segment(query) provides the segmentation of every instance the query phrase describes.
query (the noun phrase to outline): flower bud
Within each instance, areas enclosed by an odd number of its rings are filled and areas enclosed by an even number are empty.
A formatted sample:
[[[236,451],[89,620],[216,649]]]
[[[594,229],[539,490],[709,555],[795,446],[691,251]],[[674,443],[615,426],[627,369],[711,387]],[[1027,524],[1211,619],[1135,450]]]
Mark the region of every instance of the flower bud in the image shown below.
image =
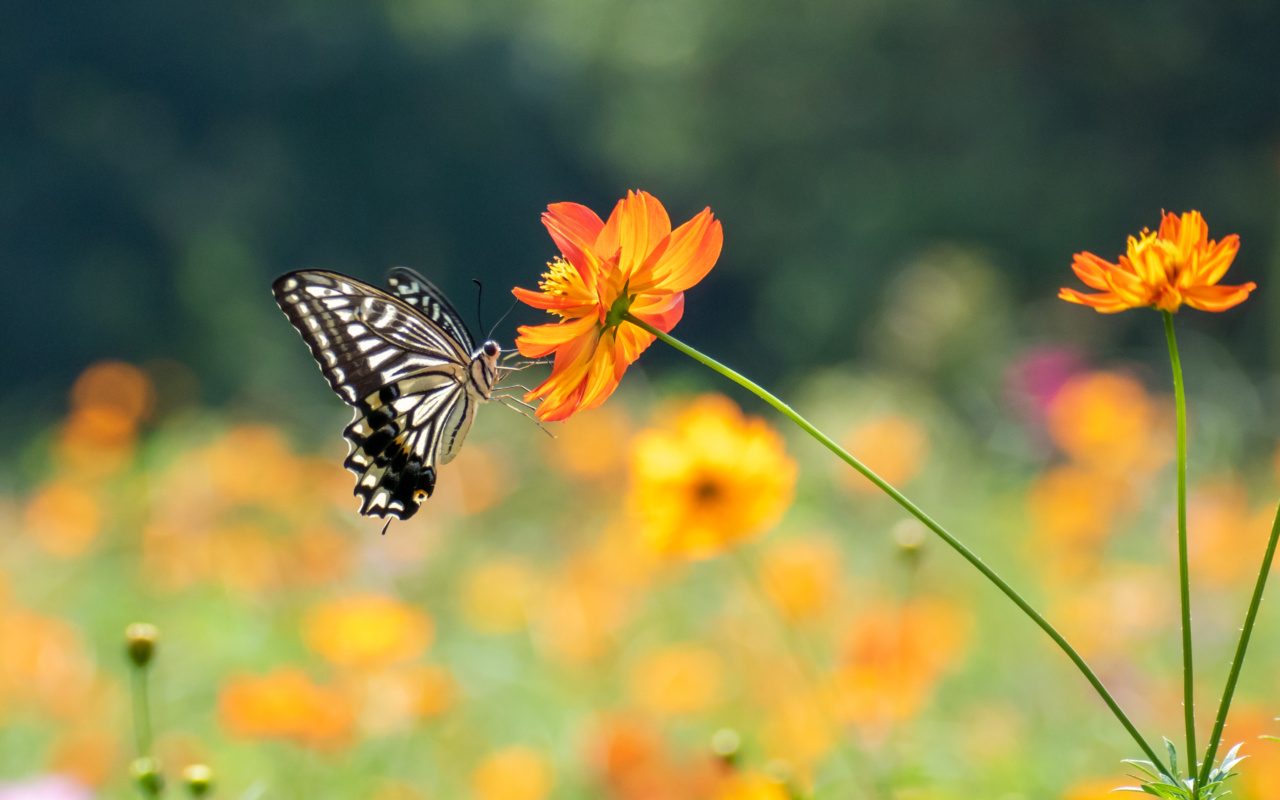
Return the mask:
[[[130,766],[130,774],[134,781],[143,792],[149,796],[159,796],[164,784],[160,762],[152,757],[143,757],[134,760]]]
[[[922,554],[922,549],[927,538],[928,530],[922,523],[912,517],[901,521],[894,525],[891,532],[894,543],[900,554],[905,559],[914,563]]]
[[[156,641],[158,637],[158,629],[153,625],[146,623],[133,623],[125,630],[126,650],[129,660],[137,667],[146,667],[153,657]]]
[[[711,748],[713,753],[729,765],[733,765],[739,756],[741,747],[741,737],[735,730],[728,728],[721,728],[714,733],[711,739]]]
[[[185,785],[192,797],[203,797],[211,793],[213,786],[213,771],[205,764],[193,764],[185,768],[182,774]]]

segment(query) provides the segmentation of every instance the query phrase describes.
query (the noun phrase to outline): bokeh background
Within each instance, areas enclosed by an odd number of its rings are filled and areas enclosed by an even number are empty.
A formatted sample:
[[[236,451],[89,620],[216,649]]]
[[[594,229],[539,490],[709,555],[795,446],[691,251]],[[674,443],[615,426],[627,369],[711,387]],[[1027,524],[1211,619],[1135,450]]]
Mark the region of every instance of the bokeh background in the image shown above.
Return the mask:
[[[1162,211],[1202,210],[1215,237],[1239,232],[1244,244],[1226,282],[1260,284],[1251,301],[1223,315],[1179,314],[1193,413],[1193,481],[1200,507],[1206,672],[1222,673],[1267,503],[1274,502],[1280,355],[1280,9],[1268,1],[1166,2],[576,0],[8,3],[0,35],[0,261],[6,284],[0,371],[0,626],[0,779],[70,771],[105,797],[125,796],[130,740],[119,639],[125,623],[148,617],[164,630],[156,713],[173,761],[207,759],[225,776],[223,795],[427,797],[513,795],[506,780],[560,797],[706,796],[773,789],[705,783],[710,733],[731,726],[745,737],[744,775],[786,760],[801,787],[838,779],[844,760],[811,709],[790,697],[760,700],[759,676],[797,661],[762,599],[719,560],[621,577],[598,564],[627,541],[628,453],[636,431],[675,419],[696,392],[720,390],[755,415],[766,409],[658,346],[629,373],[615,408],[553,441],[511,412],[488,407],[430,515],[380,537],[354,516],[338,433],[347,417],[271,299],[269,281],[289,269],[324,267],[376,282],[390,265],[414,266],[444,287],[478,330],[506,312],[511,285],[532,286],[554,250],[538,219],[547,203],[573,199],[605,213],[629,187],[654,192],[679,223],[709,205],[726,227],[722,261],[690,294],[677,335],[779,390],[897,478],[1084,636],[1144,729],[1178,738],[1169,585],[1168,385],[1161,328],[1152,314],[1101,316],[1054,299],[1079,249],[1112,258]],[[1060,798],[1116,785],[1133,750],[1054,652],[947,553],[903,556],[901,515],[837,473],[820,450],[784,432],[800,471],[794,506],[746,561],[821,586],[802,637],[817,669],[872,669],[878,629],[901,661],[912,602],[931,643],[912,701],[866,720],[849,710],[867,775],[832,796]],[[320,745],[294,729],[241,727],[226,709],[239,677],[302,669],[340,735]],[[394,601],[400,649],[356,664],[305,632],[323,604],[372,595]],[[1240,726],[1255,737],[1279,714],[1275,622],[1265,619]],[[699,676],[684,700],[654,699],[638,672]],[[520,307],[496,328],[503,344],[540,313]],[[1276,784],[1257,779],[1239,791],[1254,799],[1280,796]],[[497,586],[510,590],[499,611],[475,606]],[[622,762],[645,764],[644,778],[618,778]],[[574,624],[591,643],[555,643]],[[885,598],[901,611],[876,628]]]

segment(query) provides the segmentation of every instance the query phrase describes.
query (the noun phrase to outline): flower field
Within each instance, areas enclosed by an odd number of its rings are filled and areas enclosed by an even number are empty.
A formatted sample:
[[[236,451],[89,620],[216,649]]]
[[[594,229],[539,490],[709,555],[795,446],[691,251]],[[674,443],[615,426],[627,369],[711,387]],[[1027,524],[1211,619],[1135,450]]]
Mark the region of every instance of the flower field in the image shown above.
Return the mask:
[[[213,770],[212,797],[239,798],[750,800],[815,797],[945,800],[976,797],[1093,800],[1134,781],[1121,759],[1142,755],[1054,644],[920,522],[749,394],[636,366],[608,403],[545,427],[495,403],[483,408],[467,443],[416,516],[387,529],[358,516],[338,434],[346,418],[336,398],[307,425],[264,409],[193,404],[179,364],[98,361],[68,386],[64,418],[25,444],[15,482],[0,506],[8,533],[0,544],[0,760],[1,798],[129,797],[138,739],[124,629],[137,621],[159,629],[146,674],[152,746],[171,796],[184,795],[182,770],[199,763]],[[1157,359],[1098,362],[1076,347],[1006,343],[970,409],[922,374],[850,363],[821,369],[788,389],[794,406],[884,479],[925,507],[1042,611],[1089,663],[1148,739],[1175,735],[1182,721],[1174,496],[1175,418],[1171,386]],[[1280,457],[1263,421],[1264,388],[1253,388],[1205,338],[1193,338],[1188,354],[1191,462],[1187,510],[1201,736],[1208,734],[1268,532],[1280,477]],[[1280,744],[1260,737],[1280,733],[1280,612],[1264,604],[1223,741],[1248,755],[1231,786],[1238,798],[1280,798]],[[940,331],[895,345],[925,358],[947,359],[948,335]]]

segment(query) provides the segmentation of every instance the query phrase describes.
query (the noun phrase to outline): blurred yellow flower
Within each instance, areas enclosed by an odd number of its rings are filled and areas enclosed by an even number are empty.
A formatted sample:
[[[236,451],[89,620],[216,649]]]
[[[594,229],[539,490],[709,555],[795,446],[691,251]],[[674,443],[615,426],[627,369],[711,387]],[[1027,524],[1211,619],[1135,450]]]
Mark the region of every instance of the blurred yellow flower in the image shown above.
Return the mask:
[[[970,625],[968,615],[955,605],[938,599],[920,598],[899,607],[877,606],[855,620],[849,633],[843,661],[837,672],[838,715],[850,721],[875,727],[910,718],[922,708],[938,679],[960,659],[967,642]]]
[[[723,668],[720,658],[708,647],[696,644],[678,644],[666,646],[644,656],[631,668],[630,687],[632,696],[639,706],[654,713],[666,716],[698,713],[714,706],[721,697]]]
[[[512,632],[524,628],[541,591],[541,581],[529,565],[518,557],[493,560],[480,564],[465,575],[461,589],[461,605],[465,619],[474,628],[482,632],[498,634]]]
[[[1172,428],[1139,382],[1128,375],[1110,372],[1093,372],[1076,375],[1069,379],[1051,401],[1048,410],[1048,431],[1054,443],[1073,459],[1096,469],[1112,473],[1124,473],[1132,470],[1151,471],[1168,461],[1171,453],[1169,434]]]
[[[786,618],[795,621],[814,619],[826,611],[833,598],[840,571],[841,555],[839,549],[826,539],[806,538],[789,540],[771,546],[764,553],[759,566],[762,584],[769,599]]]
[[[796,464],[785,452],[782,438],[761,419],[744,417],[738,407],[722,395],[707,395],[697,399],[675,419],[671,427],[647,429],[636,436],[632,447],[630,504],[638,516],[644,540],[657,553],[676,557],[701,558],[713,557],[775,525],[791,503],[797,472]]]
[[[1175,313],[1182,304],[1210,312],[1224,311],[1244,301],[1257,285],[1251,282],[1237,286],[1217,285],[1231,264],[1239,248],[1239,237],[1233,233],[1219,242],[1208,240],[1208,227],[1201,214],[1195,210],[1179,215],[1165,212],[1158,233],[1143,229],[1139,237],[1129,237],[1127,253],[1119,257],[1119,263],[1110,263],[1089,252],[1075,253],[1072,269],[1089,288],[1100,290],[1098,294],[1086,294],[1070,288],[1061,289],[1058,297],[1069,302],[1088,305],[1101,313],[1115,313],[1129,308],[1150,307]]]
[[[472,774],[472,789],[477,800],[542,800],[549,795],[554,782],[553,770],[550,764],[542,754],[528,746],[514,745],[490,754],[478,766]]]
[[[262,677],[242,676],[229,678],[220,689],[218,700],[219,716],[222,724],[232,736],[251,739],[281,739],[321,749],[339,747],[348,743],[354,728],[355,710],[348,693],[338,689],[316,685],[302,669],[282,667]]]
[[[734,772],[726,778],[716,796],[717,800],[790,800],[791,796],[784,784],[769,776],[756,771]]]
[[[44,485],[33,495],[26,508],[25,531],[34,542],[47,552],[58,557],[68,558],[78,556],[85,552],[100,532],[103,514],[95,492],[81,483],[67,480],[57,480]]]
[[[830,707],[832,698],[829,692],[809,690],[787,692],[777,701],[767,705],[765,720],[761,730],[761,738],[770,756],[782,759],[795,766],[798,771],[808,773],[835,745],[841,733],[834,724],[833,713]]]
[[[384,594],[367,593],[353,595],[316,604],[307,612],[302,625],[303,638],[308,648],[330,662],[342,666],[362,668],[376,668],[412,659],[422,653],[430,644],[434,633],[433,621],[425,612]]]
[[[896,487],[908,484],[918,476],[926,463],[930,447],[927,431],[918,421],[901,414],[890,414],[863,422],[847,435],[843,443],[846,449],[880,477]],[[845,468],[839,473],[846,484],[856,491],[871,494],[879,493],[879,489],[859,473]]]

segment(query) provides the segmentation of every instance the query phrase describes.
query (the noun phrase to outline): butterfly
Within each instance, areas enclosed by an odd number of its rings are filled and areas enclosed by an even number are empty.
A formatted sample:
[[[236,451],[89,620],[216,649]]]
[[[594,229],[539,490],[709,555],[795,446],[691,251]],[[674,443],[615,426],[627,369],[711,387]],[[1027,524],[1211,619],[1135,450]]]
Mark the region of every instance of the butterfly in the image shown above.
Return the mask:
[[[316,270],[293,271],[276,279],[272,287],[277,303],[305,341],[333,390],[356,411],[343,433],[350,446],[344,466],[356,475],[354,494],[360,498],[360,514],[408,520],[434,491],[438,467],[455,459],[473,422],[478,405],[491,399],[498,378],[501,347],[490,339],[477,347],[463,320],[439,288],[411,269],[397,266],[388,273],[389,292],[335,272]]]

